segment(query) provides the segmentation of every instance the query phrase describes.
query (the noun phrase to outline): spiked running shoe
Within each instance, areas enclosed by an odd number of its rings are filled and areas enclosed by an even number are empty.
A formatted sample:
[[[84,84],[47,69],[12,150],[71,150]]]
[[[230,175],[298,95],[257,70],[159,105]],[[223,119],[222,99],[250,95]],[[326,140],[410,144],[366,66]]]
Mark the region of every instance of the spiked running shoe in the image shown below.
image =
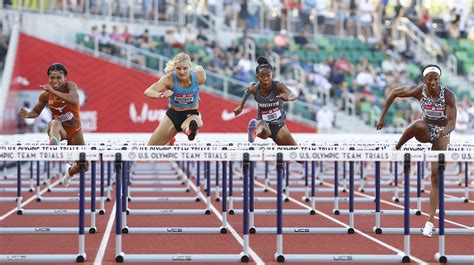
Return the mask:
[[[434,230],[434,226],[432,222],[427,221],[424,228],[422,230],[422,234],[427,237],[432,237],[432,234],[435,229]]]
[[[198,125],[196,121],[194,120],[192,120],[189,125],[189,128],[190,132],[188,136],[188,140],[191,141],[193,141],[194,140],[197,133],[198,127]]]
[[[63,178],[62,177],[62,181],[61,181],[63,185],[67,187],[68,185],[69,187],[69,182],[72,177],[69,172],[69,171],[72,166],[72,164],[68,163],[66,164],[66,168],[65,172],[66,171]]]
[[[251,144],[252,143],[255,141],[256,137],[257,122],[256,119],[253,119],[249,121],[248,126],[248,140]]]
[[[55,137],[51,137],[49,141],[49,145],[58,145],[59,143],[58,139]]]

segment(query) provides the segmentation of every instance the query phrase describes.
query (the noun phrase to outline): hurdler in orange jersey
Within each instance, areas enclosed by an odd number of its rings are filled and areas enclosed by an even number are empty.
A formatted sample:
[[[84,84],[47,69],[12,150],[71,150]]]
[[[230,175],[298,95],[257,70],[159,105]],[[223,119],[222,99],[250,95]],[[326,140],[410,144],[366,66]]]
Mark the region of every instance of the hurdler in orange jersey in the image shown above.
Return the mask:
[[[66,132],[66,139],[68,140],[74,137],[81,129],[80,114],[80,109],[79,104],[74,104],[66,101],[51,93],[48,93],[48,107],[52,114],[53,119],[60,121],[63,127]],[[66,82],[66,86],[63,86],[65,90],[67,90],[70,82]],[[67,91],[60,91],[66,93]]]
[[[83,134],[81,128],[81,124],[79,112],[79,98],[77,85],[74,82],[66,81],[67,70],[63,64],[52,64],[47,71],[49,83],[41,86],[44,90],[40,95],[38,101],[31,111],[23,107],[19,112],[20,118],[36,118],[47,105],[51,112],[53,118],[48,125],[48,129],[49,143],[53,145],[58,144],[62,140],[67,140],[67,145],[85,145]],[[80,170],[77,162],[72,165],[68,164],[66,167],[66,173],[63,179],[63,183],[67,185],[70,178]]]

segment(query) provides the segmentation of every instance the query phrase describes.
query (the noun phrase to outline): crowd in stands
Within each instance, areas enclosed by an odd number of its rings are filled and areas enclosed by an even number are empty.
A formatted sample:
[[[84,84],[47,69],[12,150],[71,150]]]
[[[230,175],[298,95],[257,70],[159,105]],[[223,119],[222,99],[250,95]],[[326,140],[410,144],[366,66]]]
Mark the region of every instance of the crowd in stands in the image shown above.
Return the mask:
[[[336,108],[345,109],[348,97],[355,101],[356,111],[370,126],[375,123],[388,89],[403,85],[413,85],[421,82],[419,70],[421,66],[409,49],[401,50],[392,42],[390,26],[386,21],[393,23],[404,16],[417,25],[427,36],[431,46],[442,62],[449,53],[467,57],[460,61],[462,65],[460,73],[467,73],[471,64],[474,71],[474,17],[468,8],[454,5],[448,11],[431,14],[432,10],[418,6],[416,1],[405,7],[399,0],[392,6],[387,5],[388,1],[356,0],[304,0],[252,0],[230,1],[207,0],[197,2],[204,5],[198,9],[211,20],[223,12],[224,22],[229,28],[242,28],[243,34],[233,40],[230,45],[222,45],[218,38],[205,28],[190,26],[169,28],[163,32],[155,32],[152,28],[139,32],[129,32],[127,27],[120,29],[115,25],[104,25],[91,28],[88,41],[81,38],[81,42],[97,41],[101,51],[111,55],[125,57],[130,46],[116,44],[123,43],[158,54],[170,57],[182,50],[190,54],[194,62],[204,65],[210,71],[245,82],[254,81],[254,66],[244,49],[246,40],[256,43],[256,55],[279,59],[280,79],[293,86],[299,94],[299,99],[321,108],[328,103],[317,96],[321,92],[330,94],[330,103]],[[391,109],[386,121],[399,131],[413,120],[420,117],[419,105],[409,99],[398,99]],[[177,1],[163,0],[144,0],[139,13],[145,19],[152,19],[158,14],[158,20],[175,20],[178,11]],[[467,129],[474,128],[474,111],[470,95],[458,93],[458,117],[467,117]],[[153,68],[152,61],[145,53],[134,52],[131,59],[136,64]],[[130,7],[126,1],[114,1],[113,14],[126,17]],[[304,86],[294,80],[293,68],[302,68],[305,74]],[[59,7],[82,13],[85,9],[83,0],[73,5]],[[91,13],[105,13],[96,1],[91,1]],[[446,83],[455,92],[463,90]],[[264,25],[264,34],[260,34],[261,25]],[[222,11],[218,6],[218,2],[223,2]],[[314,112],[309,118],[317,119]],[[327,37],[332,34],[339,37]],[[259,21],[263,16],[266,21]]]
[[[90,38],[98,40],[101,51],[109,54],[123,56],[123,46],[118,46],[117,43],[126,43],[142,49],[161,54],[166,50],[170,52],[169,57],[182,50],[192,55],[194,62],[202,64],[210,71],[245,82],[254,82],[254,64],[243,51],[245,41],[250,40],[257,44],[257,56],[273,57],[275,53],[280,57],[281,75],[280,79],[290,85],[294,84],[291,74],[293,66],[301,67],[305,73],[305,86],[294,85],[300,99],[321,108],[325,103],[316,97],[316,90],[330,93],[331,103],[342,110],[349,94],[356,100],[356,112],[370,125],[374,124],[379,114],[376,110],[382,108],[386,92],[391,88],[403,85],[414,85],[420,82],[419,65],[411,55],[404,52],[397,52],[391,44],[387,42],[372,44],[357,39],[321,38],[313,39],[307,30],[293,35],[283,30],[273,36],[254,36],[247,30],[239,37],[231,41],[231,44],[225,47],[211,34],[203,29],[194,30],[191,26],[169,28],[161,35],[153,35],[147,28],[140,34],[131,34],[127,27],[120,30],[114,25],[109,33],[106,25],[102,25],[100,32],[96,26],[91,29]],[[418,105],[409,99],[398,99],[387,118],[387,123],[402,130],[410,121],[421,116]],[[460,112],[464,110],[470,113],[468,127],[472,127],[472,108],[468,95],[462,95]],[[148,60],[144,54],[136,53],[132,59],[136,63],[147,67]],[[317,114],[313,113],[310,118],[315,119]]]

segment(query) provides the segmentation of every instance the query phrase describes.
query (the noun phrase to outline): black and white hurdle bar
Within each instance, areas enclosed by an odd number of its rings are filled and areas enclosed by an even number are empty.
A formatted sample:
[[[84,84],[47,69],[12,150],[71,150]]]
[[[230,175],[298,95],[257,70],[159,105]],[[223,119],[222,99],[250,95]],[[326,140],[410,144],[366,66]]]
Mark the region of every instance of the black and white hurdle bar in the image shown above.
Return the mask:
[[[114,154],[115,165],[116,169],[116,239],[115,260],[118,262],[249,262],[249,246],[248,223],[248,200],[244,201],[243,230],[244,238],[243,251],[239,254],[149,254],[127,254],[122,251],[122,228],[121,219],[123,196],[127,196],[122,187],[122,180],[120,175],[122,164],[122,158],[125,157],[129,160],[134,160],[135,156],[129,154],[132,152],[126,152],[122,151]],[[254,152],[250,156],[248,152],[222,151],[206,152],[211,160],[224,160],[229,161],[243,158],[244,184],[247,189],[244,189],[244,197],[248,197],[248,175],[250,159],[257,160],[262,160],[262,156],[261,152]],[[148,161],[172,161],[173,158],[165,158],[168,156],[160,156]],[[182,155],[187,152],[181,151],[177,151],[174,153],[182,158],[177,160],[184,161],[191,160]],[[152,151],[155,153],[169,154],[171,151]],[[105,156],[110,158],[111,154]],[[208,181],[211,179],[208,176]],[[208,188],[208,193],[211,191]],[[205,158],[203,160],[209,160]],[[137,158],[136,160],[141,160]]]
[[[80,170],[80,193],[79,208],[78,212],[79,216],[79,225],[77,229],[79,234],[78,254],[4,254],[0,255],[0,263],[4,263],[34,262],[83,262],[86,260],[84,227],[85,201],[84,199],[85,195],[85,177],[86,153],[82,152],[76,152],[76,160],[79,160]],[[13,161],[21,161],[22,157],[26,157],[26,154],[31,154],[31,151],[8,151],[9,155],[11,155]],[[50,154],[55,152],[43,153],[46,154]],[[36,229],[39,230],[48,230],[46,229]],[[58,228],[57,232],[61,233]],[[55,155],[59,155],[57,151]]]
[[[410,245],[409,222],[410,218],[409,209],[409,200],[405,202],[404,219],[405,230],[404,237],[404,252],[391,255],[369,254],[284,254],[283,250],[282,207],[282,181],[279,176],[277,186],[277,243],[275,257],[277,262],[335,262],[339,261],[344,262],[350,261],[351,262],[402,262],[406,263],[410,261]],[[409,180],[410,154],[405,154],[404,161],[405,169],[405,191],[409,199]],[[277,153],[276,155],[278,175],[281,175],[283,164],[283,153]],[[353,172],[350,177],[351,179],[349,192],[353,192]],[[351,200],[349,208],[353,211],[353,200]],[[353,161],[350,161],[350,167],[353,167]],[[353,227],[353,218],[351,221],[350,227]],[[346,257],[343,259],[337,258],[339,257]]]
[[[447,255],[445,248],[445,218],[444,195],[444,181],[445,159],[445,155],[440,153],[438,162],[439,170],[439,252],[435,254],[434,258],[441,263],[451,262],[464,263],[469,263],[474,264],[474,255]]]

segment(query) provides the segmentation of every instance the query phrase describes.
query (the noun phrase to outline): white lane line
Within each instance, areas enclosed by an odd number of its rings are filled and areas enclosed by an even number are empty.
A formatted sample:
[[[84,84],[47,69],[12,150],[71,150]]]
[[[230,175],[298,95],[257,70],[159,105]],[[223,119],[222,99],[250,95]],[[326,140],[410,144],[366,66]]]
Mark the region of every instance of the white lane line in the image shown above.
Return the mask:
[[[383,203],[402,209],[404,209],[404,207],[395,203],[381,199],[380,201]],[[469,226],[467,226],[450,220],[446,218],[445,217],[445,222],[465,228],[472,228]],[[369,195],[355,191],[354,194],[364,197],[369,198],[370,196],[370,198],[374,197],[374,196]],[[335,186],[331,184],[323,181],[324,186],[333,187]],[[425,212],[422,211],[421,214],[425,216],[429,216],[429,214]],[[426,194],[427,193],[431,193],[429,191],[425,189]],[[435,215],[435,219],[439,219],[439,217]],[[457,198],[459,197],[454,197]]]
[[[228,223],[227,226],[228,229],[236,239],[242,247],[244,245],[244,241],[243,240],[235,229]],[[249,247],[249,253],[255,263],[260,264],[265,264],[265,263],[257,254],[254,250]],[[207,199],[201,192],[198,193],[197,188],[192,181],[189,181],[190,185],[191,186],[193,190],[199,194],[202,201],[206,203]],[[218,210],[211,204],[210,207],[218,219],[222,222],[223,217],[222,216]]]
[[[105,253],[114,223],[115,219],[116,205],[114,202],[114,206],[110,214],[106,229],[103,236],[100,246],[94,261],[94,265],[98,265],[102,264]]]
[[[367,234],[359,230],[354,228],[355,232],[360,235],[385,247],[395,252],[399,253],[403,253],[403,251],[386,243]],[[319,215],[323,216],[328,219],[343,226],[347,228],[350,226],[316,209],[316,211]],[[291,197],[289,197],[290,200],[295,203],[301,206],[310,210],[311,210],[311,207]],[[414,256],[410,255],[410,259],[420,264],[426,264],[428,263]],[[268,190],[271,191],[276,194],[276,190],[268,186]],[[262,187],[266,186],[262,183],[256,181],[257,184]]]
[[[17,207],[15,207],[15,208],[8,212],[2,216],[0,217],[0,221],[2,221],[6,218],[12,214],[17,212]],[[22,203],[20,207],[22,208],[29,203],[37,198],[37,197],[36,193],[35,195],[31,197]],[[44,188],[40,193],[40,196],[47,192],[48,188]],[[51,188],[55,186],[59,183],[59,180],[50,185]]]

